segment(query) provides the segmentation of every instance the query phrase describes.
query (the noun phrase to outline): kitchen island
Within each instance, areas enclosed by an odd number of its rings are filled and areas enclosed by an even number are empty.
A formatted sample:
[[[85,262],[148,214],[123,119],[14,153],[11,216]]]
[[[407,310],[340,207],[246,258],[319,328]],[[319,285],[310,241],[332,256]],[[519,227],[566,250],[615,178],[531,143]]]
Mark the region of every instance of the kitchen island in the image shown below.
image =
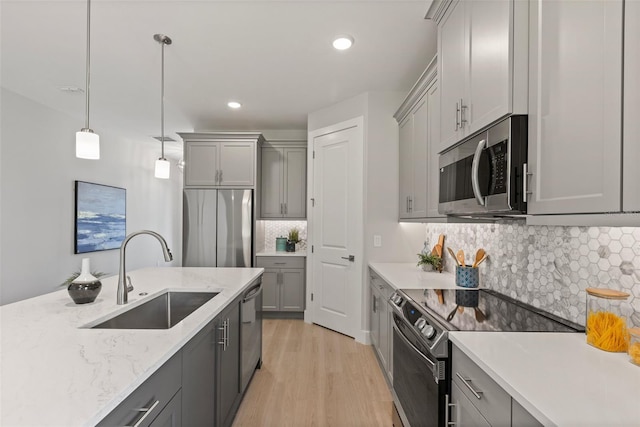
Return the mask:
[[[75,305],[65,289],[0,307],[1,336],[0,357],[1,374],[0,425],[15,426],[89,426],[97,423],[114,409],[132,392],[144,382],[244,291],[263,273],[262,268],[150,268],[129,272],[135,290],[129,293],[129,303],[121,306],[116,305],[117,276],[102,280],[102,291],[94,303]],[[184,291],[212,291],[220,293],[171,329],[151,330],[90,329],[86,327],[140,304],[167,290]]]

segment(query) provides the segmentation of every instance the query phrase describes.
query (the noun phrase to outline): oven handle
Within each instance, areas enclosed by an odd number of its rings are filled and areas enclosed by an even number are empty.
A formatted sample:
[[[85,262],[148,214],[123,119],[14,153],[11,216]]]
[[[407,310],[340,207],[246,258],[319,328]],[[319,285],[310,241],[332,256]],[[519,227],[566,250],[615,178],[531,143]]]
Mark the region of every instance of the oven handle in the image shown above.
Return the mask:
[[[482,150],[485,148],[486,143],[486,139],[482,139],[478,144],[475,151],[472,162],[472,171],[471,175],[472,183],[472,189],[475,197],[479,205],[484,206],[486,205],[485,200],[482,196],[481,191],[479,184],[479,163]]]
[[[409,341],[398,327],[394,324],[393,323],[393,328],[404,342],[406,344],[422,358],[430,368],[432,372],[436,368],[436,364],[428,358],[416,347]]]

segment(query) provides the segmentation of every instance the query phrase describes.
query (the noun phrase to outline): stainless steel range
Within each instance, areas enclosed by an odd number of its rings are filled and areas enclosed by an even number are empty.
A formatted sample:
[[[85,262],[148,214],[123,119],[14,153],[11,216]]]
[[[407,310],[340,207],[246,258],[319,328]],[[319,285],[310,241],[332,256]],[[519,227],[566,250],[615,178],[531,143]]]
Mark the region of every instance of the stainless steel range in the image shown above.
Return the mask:
[[[485,289],[412,289],[398,291],[391,296],[389,303],[393,310],[393,385],[394,401],[405,427],[443,427],[448,426],[449,416],[448,408],[451,374],[449,331],[579,332],[584,331],[582,326],[571,322],[493,291]]]

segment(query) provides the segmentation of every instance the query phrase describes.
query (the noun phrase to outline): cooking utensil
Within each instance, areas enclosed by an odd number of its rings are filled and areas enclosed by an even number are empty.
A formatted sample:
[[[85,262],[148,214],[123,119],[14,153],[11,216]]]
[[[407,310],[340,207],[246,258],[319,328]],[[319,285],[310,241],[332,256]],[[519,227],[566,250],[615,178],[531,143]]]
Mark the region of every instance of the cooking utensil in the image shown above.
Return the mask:
[[[444,304],[444,300],[443,293],[441,289],[436,289],[435,292],[438,298],[438,300],[440,304]]]
[[[444,248],[444,241],[445,237],[444,234],[440,234],[439,236],[438,243],[436,244],[440,245],[441,249]],[[440,256],[442,255],[441,253]]]
[[[482,311],[479,307],[474,307],[475,317],[476,321],[480,323],[484,322],[486,319],[486,317]]]
[[[475,263],[475,267],[477,267],[487,259],[488,255],[486,253],[480,260]]]
[[[449,247],[447,247],[447,249],[450,254],[456,262],[457,265],[460,266],[460,263],[457,258],[455,254],[451,248]]]
[[[461,248],[456,254],[456,258],[458,261],[460,266],[465,266],[465,255],[463,250]]]
[[[447,321],[451,321],[455,315],[456,312],[459,306],[456,306],[449,314],[446,319]]]
[[[472,267],[476,268],[480,260],[484,257],[486,253],[484,249],[480,248],[476,253],[475,260],[472,266]]]
[[[458,306],[457,309],[460,314],[462,314],[464,311],[464,306]]]

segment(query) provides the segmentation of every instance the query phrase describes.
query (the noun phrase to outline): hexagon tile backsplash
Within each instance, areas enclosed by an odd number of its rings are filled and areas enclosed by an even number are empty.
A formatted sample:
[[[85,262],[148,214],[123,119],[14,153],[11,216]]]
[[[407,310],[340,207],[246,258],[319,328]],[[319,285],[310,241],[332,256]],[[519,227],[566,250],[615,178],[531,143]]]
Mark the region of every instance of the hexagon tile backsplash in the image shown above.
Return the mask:
[[[631,294],[623,307],[624,313],[633,325],[640,327],[640,228],[618,227],[574,227],[530,226],[516,222],[500,222],[493,224],[426,224],[426,238],[430,248],[435,245],[440,234],[445,234],[445,245],[455,250],[463,249],[467,255],[467,262],[471,262],[476,250],[481,247],[490,255],[480,268],[481,286],[493,289],[516,299],[548,311],[567,319],[585,325],[586,288],[590,287],[618,289]],[[445,270],[454,272],[455,263],[445,250]]]

